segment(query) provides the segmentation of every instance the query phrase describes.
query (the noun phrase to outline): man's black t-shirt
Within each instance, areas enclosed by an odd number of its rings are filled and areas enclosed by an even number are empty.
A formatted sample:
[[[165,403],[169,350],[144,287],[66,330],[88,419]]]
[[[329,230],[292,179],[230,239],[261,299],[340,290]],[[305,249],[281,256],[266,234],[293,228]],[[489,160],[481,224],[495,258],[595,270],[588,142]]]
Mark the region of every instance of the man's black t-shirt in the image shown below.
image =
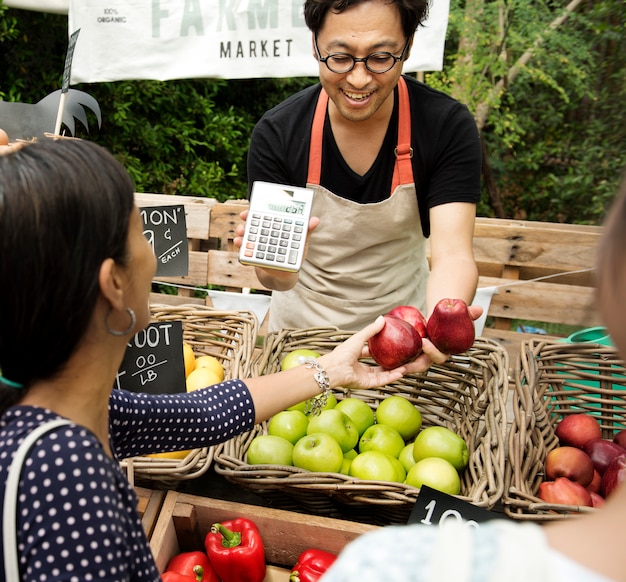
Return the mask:
[[[478,132],[473,118],[466,107],[446,94],[431,88],[405,75],[411,108],[412,163],[423,232],[426,237],[430,233],[428,209],[448,202],[464,202],[477,203],[480,198],[481,151]],[[305,187],[307,178],[309,147],[313,117],[321,85],[317,84],[299,92],[265,113],[253,131],[248,158],[248,180],[250,185],[259,180]],[[396,89],[396,105],[380,153],[369,171],[363,177],[352,171],[342,157],[333,137],[328,117],[325,122],[322,159],[321,185],[337,195],[365,204],[379,201],[389,197],[395,161],[394,150],[397,144],[398,100]]]

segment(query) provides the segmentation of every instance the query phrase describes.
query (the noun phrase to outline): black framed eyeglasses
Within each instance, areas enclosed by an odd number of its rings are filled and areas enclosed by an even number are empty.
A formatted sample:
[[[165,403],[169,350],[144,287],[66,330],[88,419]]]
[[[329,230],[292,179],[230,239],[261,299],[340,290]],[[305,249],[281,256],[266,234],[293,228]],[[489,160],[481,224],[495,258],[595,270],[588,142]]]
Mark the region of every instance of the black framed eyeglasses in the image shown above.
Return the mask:
[[[396,56],[389,52],[382,51],[372,53],[364,58],[357,58],[350,54],[341,52],[332,53],[325,57],[321,57],[317,42],[317,37],[315,34],[314,39],[314,45],[317,57],[320,62],[324,63],[331,72],[338,74],[344,74],[350,72],[358,62],[363,62],[367,70],[375,74],[380,74],[388,72],[395,66],[397,62],[404,60],[410,41],[410,37],[408,38],[400,55]]]

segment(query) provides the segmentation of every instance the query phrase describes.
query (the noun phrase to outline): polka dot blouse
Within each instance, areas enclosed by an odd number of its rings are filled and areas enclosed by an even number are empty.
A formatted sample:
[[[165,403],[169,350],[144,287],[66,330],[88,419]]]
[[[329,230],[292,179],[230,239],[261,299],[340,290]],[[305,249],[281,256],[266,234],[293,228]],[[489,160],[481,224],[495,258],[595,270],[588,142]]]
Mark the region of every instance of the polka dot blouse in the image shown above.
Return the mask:
[[[217,444],[251,428],[254,423],[254,405],[244,382],[234,380],[186,394],[149,395],[113,390],[110,401],[110,424],[111,446],[116,459],[107,456],[96,437],[87,429],[74,425],[63,426],[45,435],[35,444],[25,462],[19,487],[17,515],[17,535],[20,569],[23,581],[160,581],[136,508],[138,500],[119,465],[119,459],[167,450],[195,448]],[[0,420],[0,495],[3,500],[8,469],[15,452],[26,435],[39,425],[58,416],[50,411],[30,406],[16,406],[7,410]],[[4,581],[4,556],[0,552],[0,581]]]

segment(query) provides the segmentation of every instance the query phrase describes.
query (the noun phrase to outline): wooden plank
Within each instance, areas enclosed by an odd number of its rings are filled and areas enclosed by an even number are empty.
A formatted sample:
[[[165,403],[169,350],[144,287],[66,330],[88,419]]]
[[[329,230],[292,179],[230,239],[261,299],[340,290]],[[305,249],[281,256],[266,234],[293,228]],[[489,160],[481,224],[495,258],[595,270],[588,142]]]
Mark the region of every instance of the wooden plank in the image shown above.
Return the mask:
[[[216,205],[217,201],[209,198],[145,193],[136,193],[135,198],[136,204],[140,207],[153,206],[184,205],[186,218],[187,232],[188,239],[208,239],[211,208]]]
[[[137,509],[142,522],[143,527],[147,537],[150,536],[155,526],[159,513],[161,507],[165,497],[165,492],[142,487],[135,487],[134,489],[138,499],[138,504]]]
[[[596,244],[604,227],[584,224],[572,224],[557,222],[543,222],[527,220],[517,220],[502,218],[489,218],[477,215],[474,228],[474,235],[479,237],[508,238],[519,238],[524,240],[533,241],[560,242],[565,236],[571,243],[579,239],[582,244]]]
[[[195,297],[191,297],[179,295],[174,295],[163,293],[150,293],[150,304],[179,305],[191,304],[196,305],[212,305],[205,299]]]
[[[236,235],[236,226],[244,224],[239,215],[242,211],[248,208],[248,202],[245,200],[219,204],[213,207],[211,211],[210,237],[218,238],[221,242],[220,249],[230,251],[234,250],[234,245],[232,242]]]
[[[208,280],[213,284],[226,286],[232,288],[250,288],[260,290],[268,290],[259,281],[256,275],[254,267],[241,264],[238,260],[238,253],[235,251],[223,251],[211,250],[208,254]]]
[[[485,237],[481,238],[475,237],[474,242],[474,252],[477,263],[496,263],[521,267],[540,269],[550,272],[571,271],[588,268],[594,265],[595,260],[596,246],[561,240],[557,241],[546,240],[541,242],[537,242],[517,240],[513,241],[505,239]]]
[[[498,293],[494,294],[488,312],[490,316],[554,323],[560,323],[577,326],[586,327],[601,325],[601,320],[595,303],[595,290],[591,288],[568,285],[562,285],[540,282],[525,282],[520,284],[512,284],[498,289]],[[507,280],[485,277],[480,277],[479,287],[507,285]]]

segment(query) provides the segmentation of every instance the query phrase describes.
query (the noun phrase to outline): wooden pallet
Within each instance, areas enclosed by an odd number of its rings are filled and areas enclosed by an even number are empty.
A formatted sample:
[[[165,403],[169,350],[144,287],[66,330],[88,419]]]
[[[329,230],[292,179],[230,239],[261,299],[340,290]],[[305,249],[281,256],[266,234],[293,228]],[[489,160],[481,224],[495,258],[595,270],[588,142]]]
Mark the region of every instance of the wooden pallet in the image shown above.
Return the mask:
[[[496,287],[498,292],[492,297],[488,312],[494,324],[484,330],[483,336],[501,342],[513,357],[518,355],[521,342],[537,335],[511,329],[513,319],[571,325],[585,328],[600,325],[600,319],[595,304],[594,269],[596,248],[602,231],[602,227],[486,218],[476,218],[474,251],[479,271],[479,288]],[[256,277],[254,268],[239,264],[233,242],[236,226],[242,222],[239,215],[247,206],[247,201],[238,200],[222,204],[211,199],[153,194],[136,194],[139,206],[155,206],[169,204],[185,204],[190,250],[190,268],[188,277],[162,278],[174,284],[194,286],[219,285],[227,291],[241,292],[250,289],[269,294]],[[190,291],[180,288],[178,296],[158,296],[155,302],[212,304],[210,297],[203,299],[193,297]],[[260,325],[260,334],[265,335],[267,328],[267,318]]]

